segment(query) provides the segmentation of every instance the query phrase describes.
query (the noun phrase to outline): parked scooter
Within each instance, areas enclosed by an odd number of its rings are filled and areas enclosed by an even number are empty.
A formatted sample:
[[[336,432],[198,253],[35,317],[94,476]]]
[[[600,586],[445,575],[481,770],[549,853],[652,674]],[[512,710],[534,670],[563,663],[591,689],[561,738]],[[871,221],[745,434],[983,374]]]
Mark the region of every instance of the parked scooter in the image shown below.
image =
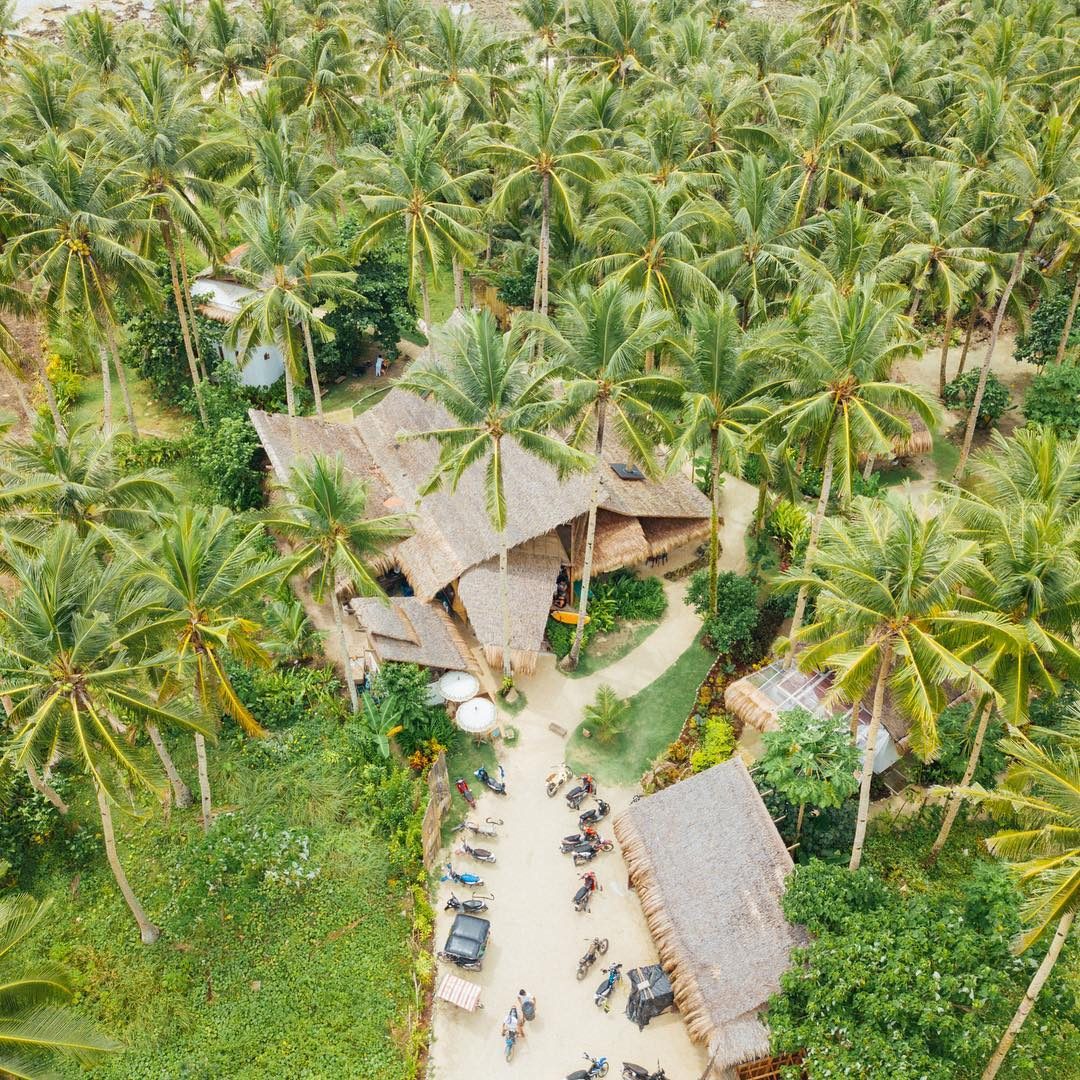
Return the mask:
[[[579,828],[583,829],[591,825],[595,825],[610,813],[610,805],[602,799],[597,798],[596,802],[596,806],[582,813],[579,817]]]
[[[628,1062],[623,1062],[623,1080],[667,1080],[666,1071],[658,1064],[656,1072],[651,1072],[645,1068],[634,1063]]]
[[[494,899],[493,894],[488,896],[472,897],[463,901],[458,899],[452,892],[443,910],[453,910],[475,915],[487,910],[489,901]]]
[[[472,887],[482,886],[484,883],[483,879],[477,875],[467,872],[463,873],[459,873],[453,869],[452,864],[446,864],[447,875],[442,880],[448,879],[457,883]]]
[[[567,781],[574,778],[574,773],[565,762],[555,768],[546,778],[546,790],[548,797],[553,797],[562,787]]]
[[[583,957],[578,961],[577,976],[578,981],[583,980],[598,956],[606,954],[609,944],[608,939],[594,938]]]
[[[487,825],[481,825],[465,819],[458,825],[454,827],[451,831],[456,832],[467,829],[475,835],[486,837],[495,837],[498,835],[495,827],[500,826],[504,824],[503,820],[490,817],[485,819]]]
[[[589,872],[581,876],[583,883],[572,898],[575,909],[579,912],[589,910],[592,895],[599,887],[595,873]]]
[[[615,964],[603,970],[608,974],[606,978],[597,988],[594,995],[594,1004],[610,1012],[610,1001],[616,987],[621,980],[621,970],[622,964]]]
[[[596,784],[594,778],[588,774],[583,774],[580,778],[580,782],[567,793],[565,797],[568,805],[572,810],[577,810],[587,796],[596,794]]]
[[[573,849],[573,862],[575,867],[580,867],[590,862],[603,852],[610,851],[613,846],[611,841],[598,840],[588,844],[580,845]]]
[[[566,1080],[598,1080],[608,1074],[609,1064],[605,1057],[595,1058],[586,1051],[583,1056],[590,1062],[590,1068],[577,1070],[567,1075]]]
[[[521,1033],[521,1023],[518,1012],[517,1007],[513,1006],[509,1011],[504,1021],[502,1031],[505,1044],[504,1049],[506,1061],[510,1062],[517,1039]]]
[[[476,808],[476,800],[464,778],[458,778],[455,782],[455,786],[472,810]]]
[[[458,854],[463,854],[482,862],[491,863],[496,863],[496,857],[491,851],[481,848],[474,848],[467,843],[469,842],[462,840],[462,846],[457,851]]]
[[[507,791],[504,779],[497,780],[489,774],[483,765],[473,773],[483,784],[496,794],[502,795],[506,795]],[[504,776],[502,767],[500,765],[500,778]]]
[[[591,827],[585,827],[581,832],[564,836],[561,842],[561,849],[564,853],[581,844],[591,843],[599,839],[599,835],[596,829]]]

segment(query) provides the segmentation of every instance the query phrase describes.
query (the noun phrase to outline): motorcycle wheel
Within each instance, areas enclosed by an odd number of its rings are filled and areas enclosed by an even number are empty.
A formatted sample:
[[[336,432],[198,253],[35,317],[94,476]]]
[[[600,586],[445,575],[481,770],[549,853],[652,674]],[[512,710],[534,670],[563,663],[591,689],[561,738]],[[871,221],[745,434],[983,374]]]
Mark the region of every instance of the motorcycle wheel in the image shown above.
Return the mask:
[[[573,859],[573,863],[575,867],[579,867],[583,865],[589,861],[587,857],[584,857],[574,853]]]
[[[600,844],[600,851],[607,852],[612,850],[614,845],[612,841],[605,841]]]
[[[508,1038],[505,1044],[505,1059],[508,1063],[512,1057],[516,1040]]]
[[[587,974],[590,966],[583,963],[580,963],[578,967],[576,976],[578,981],[583,981]]]
[[[598,944],[597,948],[600,955],[606,954],[609,944],[608,939],[601,939]]]
[[[558,790],[558,785],[553,782],[548,782],[546,789],[547,796],[550,798],[556,794]]]
[[[608,1074],[609,1065],[606,1061],[601,1067],[595,1074],[598,1077],[604,1077]]]

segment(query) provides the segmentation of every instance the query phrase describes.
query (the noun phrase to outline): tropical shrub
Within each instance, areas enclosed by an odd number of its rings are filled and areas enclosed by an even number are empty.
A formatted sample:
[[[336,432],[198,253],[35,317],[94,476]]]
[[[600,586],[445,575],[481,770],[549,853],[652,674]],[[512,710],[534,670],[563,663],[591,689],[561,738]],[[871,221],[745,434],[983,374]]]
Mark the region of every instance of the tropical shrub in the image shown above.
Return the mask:
[[[388,700],[392,705],[396,721],[402,729],[397,736],[398,744],[406,755],[410,755],[426,744],[434,741],[445,747],[457,744],[460,733],[448,717],[444,705],[427,705],[426,696],[431,683],[429,671],[415,664],[390,662],[382,666],[374,682],[372,693],[377,700]]]
[[[766,531],[780,546],[784,562],[788,562],[798,558],[800,552],[805,549],[810,529],[810,516],[804,507],[797,505],[786,499],[779,499],[766,520]]]
[[[666,610],[667,600],[662,581],[656,577],[639,578],[631,572],[619,571],[595,583],[590,589],[589,613],[593,613],[595,600],[611,600],[615,619],[619,621],[636,621],[655,620],[661,618]]]
[[[755,779],[762,792],[762,798],[786,845],[798,844],[791,853],[797,863],[807,863],[813,858],[846,867],[849,861],[855,833],[857,813],[857,799],[848,799],[836,808],[810,808],[805,812],[801,832],[796,836],[799,806],[787,800],[767,784],[755,772]]]
[[[1062,683],[1058,694],[1044,693],[1031,701],[1029,708],[1029,716],[1031,725],[1058,731],[1066,720],[1080,715],[1080,683],[1066,681]]]
[[[1071,300],[1071,288],[1060,288],[1042,298],[1032,314],[1028,330],[1017,335],[1014,350],[1014,360],[1040,365],[1055,358],[1065,324]],[[1080,320],[1074,320],[1068,344],[1068,348],[1080,344]]]
[[[563,659],[571,650],[576,627],[553,619],[549,618],[547,624],[545,633],[551,650],[558,659]],[[597,624],[591,620],[583,629],[583,651],[598,632]]]
[[[118,465],[124,472],[166,468],[176,464],[186,456],[187,448],[183,440],[146,435],[134,441],[123,434],[118,434],[115,444],[115,458]]]
[[[1031,423],[1044,425],[1053,428],[1060,436],[1071,437],[1080,432],[1080,365],[1054,365],[1048,367],[1036,376],[1028,388],[1023,405],[1024,416]]]
[[[937,723],[941,742],[940,756],[934,761],[915,765],[920,783],[927,785],[939,784],[946,785],[956,784],[962,779],[976,731],[976,725],[972,722],[973,706],[968,702],[961,702],[948,707],[939,715]],[[996,712],[990,719],[974,777],[973,782],[990,787],[1006,765],[1005,755],[998,749],[998,741],[1004,734],[1004,726]]]
[[[705,721],[700,745],[690,756],[691,769],[693,773],[698,773],[727,760],[733,755],[736,744],[735,732],[729,719],[722,715],[711,715]]]
[[[530,308],[532,304],[537,272],[538,255],[535,249],[518,248],[510,258],[506,259],[495,277],[498,298],[510,308]]]
[[[67,416],[82,394],[83,377],[69,362],[57,353],[52,353],[46,361],[46,376],[52,386],[58,409],[62,416]],[[43,400],[39,406],[39,411],[43,416],[49,412],[47,406]]]
[[[1009,390],[991,370],[988,375],[976,425],[985,429],[993,426],[1010,406]],[[980,370],[975,368],[965,372],[957,378],[946,384],[943,400],[946,407],[952,410],[966,412],[974,398],[980,377]]]
[[[717,591],[717,612],[713,615],[708,615],[709,600],[708,571],[699,571],[691,577],[685,600],[703,617],[703,634],[708,647],[736,662],[741,662],[748,658],[758,621],[757,588],[749,577],[729,571],[718,574]]]
[[[598,741],[605,744],[611,742],[622,732],[629,707],[628,701],[619,698],[612,686],[604,684],[599,687],[593,702],[584,708],[584,725]]]
[[[290,667],[258,668],[229,663],[228,670],[230,679],[240,698],[261,724],[272,732],[284,730],[308,720],[343,722],[348,714],[340,682],[332,668]]]
[[[263,504],[262,477],[255,464],[261,443],[247,418],[225,417],[207,429],[200,426],[189,438],[189,459],[211,502],[239,511],[256,508]]]

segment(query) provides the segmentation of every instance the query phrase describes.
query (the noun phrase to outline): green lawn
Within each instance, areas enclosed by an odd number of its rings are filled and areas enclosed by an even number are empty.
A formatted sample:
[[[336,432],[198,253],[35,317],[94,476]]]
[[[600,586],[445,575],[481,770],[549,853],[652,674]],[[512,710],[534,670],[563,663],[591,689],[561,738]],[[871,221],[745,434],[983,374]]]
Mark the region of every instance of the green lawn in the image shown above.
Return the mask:
[[[355,416],[362,413],[382,399],[392,386],[392,381],[387,379],[379,383],[373,383],[372,379],[367,377],[352,377],[326,389],[323,396],[323,409],[328,412],[344,408],[351,408]]]
[[[624,731],[606,746],[582,737],[580,724],[569,739],[566,760],[576,772],[591,772],[602,782],[635,785],[651,763],[669,743],[677,737],[693,705],[698,687],[716,658],[696,641],[660,677],[631,698]]]
[[[153,397],[149,383],[127,368],[126,373],[138,427],[141,434],[172,438],[180,436],[191,421],[183,415],[159,404]],[[80,397],[72,409],[70,420],[72,426],[83,424],[100,425],[103,413],[103,388],[100,374],[84,376]],[[114,431],[127,432],[127,416],[118,380],[114,377],[112,381],[112,414]]]
[[[613,647],[605,648],[603,637],[599,637],[590,642],[580,659],[578,665],[574,670],[562,672],[571,678],[582,678],[603,670],[623,658],[636,648],[654,632],[659,625],[659,621],[650,621],[627,626],[623,635]]]
[[[931,457],[936,471],[936,480],[943,482],[947,482],[951,480],[959,460],[960,450],[956,444],[943,435],[934,435]]]

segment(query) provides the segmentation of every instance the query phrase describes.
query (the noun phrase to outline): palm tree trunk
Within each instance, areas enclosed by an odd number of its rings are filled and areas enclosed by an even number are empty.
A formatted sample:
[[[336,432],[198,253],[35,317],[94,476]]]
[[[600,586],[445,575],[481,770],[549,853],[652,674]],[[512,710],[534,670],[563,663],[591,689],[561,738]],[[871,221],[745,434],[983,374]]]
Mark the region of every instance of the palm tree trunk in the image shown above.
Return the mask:
[[[947,312],[946,320],[940,354],[939,373],[939,397],[944,398],[947,375],[947,362],[954,317],[954,310],[950,307]]]
[[[432,327],[431,320],[430,302],[426,270],[421,267],[420,278],[423,316],[425,325],[425,335],[430,339]]]
[[[864,481],[868,481],[873,472],[876,461],[874,454],[868,453],[861,476]]]
[[[793,224],[796,228],[802,225],[806,215],[813,180],[816,170],[814,166],[804,168],[804,175],[794,215]]]
[[[957,787],[950,791],[947,802],[946,812],[937,836],[925,861],[926,867],[932,867],[936,862],[948,839],[962,802],[957,790],[968,787],[976,770],[992,710],[992,700],[988,695],[979,705],[979,718],[976,732],[963,775]]]
[[[712,616],[716,614],[718,599],[718,567],[720,551],[719,531],[720,523],[720,468],[718,431],[714,428],[711,432],[710,455],[710,500],[711,504],[709,562],[709,611]]]
[[[37,419],[37,415],[27,398],[24,391],[21,373],[11,371],[10,373],[14,391],[21,410],[28,423],[33,426]]]
[[[1073,292],[1066,319],[1060,339],[1054,363],[1060,365],[1063,360],[1080,298],[1080,271],[1078,269]]]
[[[1062,916],[1048,951],[1027,989],[1022,1001],[982,1075],[982,1080],[994,1080],[1008,1052],[1032,1009],[1060,954],[1070,932],[1075,916],[1075,911]]]
[[[95,783],[95,788],[102,825],[107,858],[121,892],[138,925],[142,944],[154,944],[158,939],[161,931],[149,919],[130,885],[117,853],[111,810],[106,794],[99,784]]]
[[[955,376],[956,377],[963,373],[965,366],[968,353],[973,337],[974,331],[978,321],[979,307],[977,303],[973,301],[973,306],[966,330],[965,339]]]
[[[861,863],[869,812],[870,792],[878,733],[884,706],[884,693],[892,659],[892,644],[891,639],[885,646],[880,663],[874,697],[866,747],[864,751],[861,776],[859,803],[855,834],[849,868],[853,871],[858,869]]]
[[[832,442],[831,436],[826,451],[826,457],[822,480],[822,488],[811,526],[804,563],[804,571],[810,574],[816,552],[821,525],[826,513],[831,487],[833,472]],[[789,638],[791,644],[786,666],[790,668],[794,666],[797,652],[796,635],[801,626],[807,602],[807,588],[804,586],[799,590]]]
[[[767,478],[763,476],[758,485],[758,498],[755,513],[755,532],[759,534],[762,532],[765,526],[765,519],[767,507],[768,493],[768,482]]]
[[[48,800],[63,816],[69,812],[69,807],[50,784],[40,776],[32,762],[26,760],[25,767],[27,776],[32,788]]]
[[[147,733],[154,748],[161,762],[171,787],[176,804],[178,808],[186,808],[192,805],[192,794],[188,785],[184,782],[179,773],[157,726],[153,724],[147,724]]]
[[[211,792],[208,771],[208,765],[205,740],[202,734],[196,732],[194,738],[196,749],[198,778],[199,782],[202,825],[204,833],[209,833],[211,821]]]
[[[322,395],[317,371],[315,354],[309,322],[305,319],[302,325],[303,334],[316,410],[318,417],[323,417]]]
[[[799,803],[799,809],[797,818],[795,838],[797,840],[799,839],[804,820],[805,808],[805,802]]]
[[[176,307],[199,416],[204,426],[208,424],[208,418],[203,400],[201,384],[187,311],[187,306],[179,279],[174,241],[170,225],[164,221],[162,231],[168,260],[174,303]]]
[[[512,684],[513,676],[511,662],[511,621],[508,590],[508,551],[505,538],[505,528],[499,532],[500,541],[499,560],[499,583],[500,603],[502,614],[502,670],[504,686]]]
[[[287,410],[289,421],[290,440],[294,453],[299,453],[299,442],[296,421],[295,394],[290,360],[286,356],[284,366],[284,375]]]
[[[597,427],[594,451],[596,462],[587,523],[586,542],[583,562],[580,597],[577,622],[571,649],[563,665],[569,670],[575,669],[579,662],[582,648],[591,579],[599,498],[604,465],[602,456],[605,426],[606,402],[602,397],[597,405]]]
[[[922,289],[914,289],[912,295],[912,300],[907,315],[908,318],[914,320],[916,316],[921,303],[922,293]]]
[[[61,442],[66,443],[68,436],[67,430],[59,409],[53,386],[48,376],[42,350],[38,349],[35,353],[35,365],[38,377],[41,383],[57,436]]]
[[[953,478],[954,482],[959,482],[964,474],[984,393],[993,355],[998,339],[1009,299],[1022,270],[1027,248],[1037,220],[1037,215],[1033,215],[1029,223],[1005,288],[999,300],[986,353],[983,362],[975,395],[969,410],[966,429],[959,460]]]
[[[132,436],[136,440],[140,438],[125,371],[121,360],[116,342],[115,330],[110,321],[107,325],[106,332],[108,346],[120,386],[126,414],[128,426]]]
[[[180,237],[178,246],[180,268],[183,290],[182,294],[186,309],[191,335],[191,341],[194,353],[202,378],[206,380],[210,377],[202,355],[198,332],[198,320],[191,293],[191,286],[185,250],[182,237]]]
[[[103,347],[99,347],[102,376],[102,425],[101,430],[104,437],[109,438],[112,434],[112,387],[108,351]]]
[[[542,219],[540,239],[540,258],[541,272],[540,295],[540,312],[544,315],[548,315],[549,297],[549,280],[551,180],[550,175],[545,173],[542,180]]]
[[[332,588],[331,590],[330,600],[342,655],[342,659],[346,682],[348,687],[352,712],[356,715],[359,711],[359,698],[348,645],[342,613],[341,606]]]
[[[455,311],[463,312],[465,307],[464,273],[463,268],[457,255],[452,255],[452,270],[454,286],[454,305]]]

